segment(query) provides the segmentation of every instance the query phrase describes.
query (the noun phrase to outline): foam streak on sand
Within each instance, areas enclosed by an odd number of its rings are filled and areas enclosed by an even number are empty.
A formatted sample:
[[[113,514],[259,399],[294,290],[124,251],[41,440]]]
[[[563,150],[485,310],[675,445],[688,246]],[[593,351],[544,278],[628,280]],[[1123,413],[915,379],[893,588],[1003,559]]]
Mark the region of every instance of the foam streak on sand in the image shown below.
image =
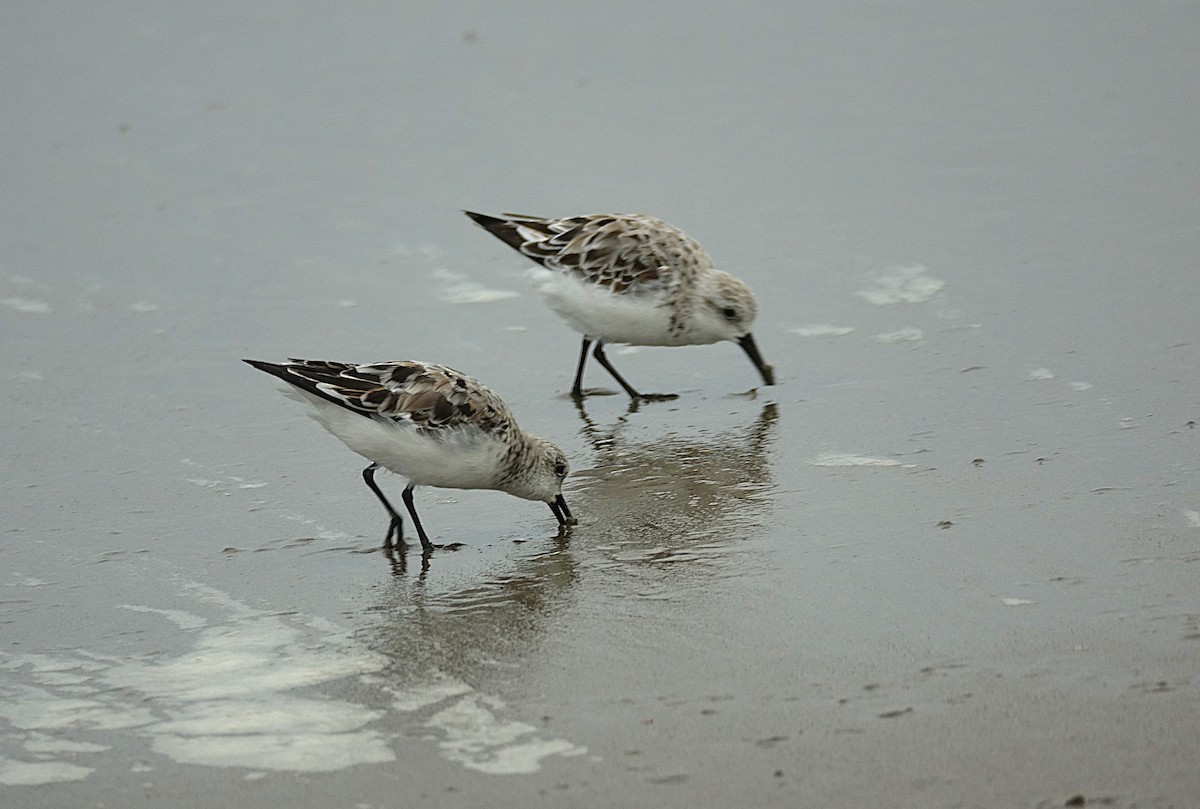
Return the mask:
[[[904,465],[893,459],[887,459],[842,453],[823,453],[810,460],[809,465],[823,467],[895,467],[904,466],[911,469],[911,465]]]
[[[0,299],[0,305],[13,309],[20,312],[34,314],[48,314],[53,311],[52,307],[47,303],[41,301],[22,298],[13,297],[9,298]]]
[[[169,621],[189,645],[179,654],[114,658],[78,651],[69,656],[0,655],[0,675],[20,675],[23,681],[0,680],[0,733],[21,742],[30,760],[0,756],[0,785],[25,786],[84,779],[94,770],[83,757],[104,753],[116,745],[88,741],[89,734],[104,742],[123,732],[143,738],[154,752],[184,764],[269,771],[328,772],[358,765],[396,761],[392,745],[398,717],[419,713],[445,759],[486,774],[519,774],[539,771],[546,756],[581,756],[587,749],[560,738],[544,738],[533,725],[505,716],[505,704],[459,680],[436,673],[399,691],[388,685],[387,658],[362,648],[347,630],[318,617],[262,612],[200,584],[187,584],[184,591],[199,603],[197,613],[132,604],[121,607],[148,620]],[[330,696],[330,687],[347,678],[392,696],[391,706],[369,707]]]
[[[844,336],[854,332],[854,327],[842,326],[838,326],[834,324],[813,324],[804,326],[792,327],[789,331],[802,337],[811,338],[833,337]]]
[[[387,659],[356,647],[347,634],[297,617],[288,618],[254,610],[213,589],[197,585],[188,588],[191,595],[225,613],[224,620],[213,620],[181,610],[163,610],[141,605],[127,605],[125,609],[170,621],[191,644],[182,654],[116,659],[82,653],[60,659],[46,655],[0,656],[0,672],[16,672],[38,684],[1,687],[0,720],[25,736],[25,749],[41,758],[54,753],[70,754],[73,762],[84,754],[108,748],[79,740],[92,732],[109,739],[114,731],[129,731],[147,740],[153,750],[180,763],[300,771],[329,771],[364,763],[393,761],[395,756],[383,734],[367,726],[384,712],[320,695],[295,691],[382,669]],[[83,778],[93,770],[62,761],[40,762],[0,761],[0,784],[48,783]],[[64,747],[60,734],[69,732],[74,746]],[[69,685],[58,684],[63,674],[76,674]]]
[[[928,274],[928,268],[923,265],[896,266],[889,272],[876,278],[874,287],[856,293],[870,303],[880,306],[902,303],[922,303],[930,300],[945,287],[945,281]]]

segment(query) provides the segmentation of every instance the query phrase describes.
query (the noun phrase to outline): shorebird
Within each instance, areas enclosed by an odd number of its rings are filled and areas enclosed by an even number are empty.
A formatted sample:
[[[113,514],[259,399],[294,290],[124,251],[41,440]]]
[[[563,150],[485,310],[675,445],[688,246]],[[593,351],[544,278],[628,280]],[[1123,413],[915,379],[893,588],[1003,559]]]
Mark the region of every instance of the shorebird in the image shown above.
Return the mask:
[[[773,368],[763,360],[750,330],[756,314],[756,300],[744,281],[718,270],[702,246],[679,229],[659,219],[643,215],[593,214],[555,219],[513,214],[491,215],[464,211],[475,223],[541,266],[530,273],[534,284],[549,306],[583,337],[571,397],[583,398],[582,379],[590,345],[596,343],[592,354],[634,401],[673,399],[677,394],[641,394],[616,371],[603,350],[607,343],[653,346],[705,345],[722,341],[735,342],[746,352],[768,386],[775,383]]]
[[[524,499],[546,502],[561,526],[575,521],[560,490],[569,468],[564,452],[551,442],[521,430],[502,398],[473,378],[447,367],[412,360],[359,365],[327,361],[295,359],[279,364],[247,359],[243,361],[288,383],[284,395],[310,405],[312,417],[355,452],[372,462],[362,471],[364,481],[386,509],[390,519],[384,545],[391,549],[393,537],[403,543],[403,520],[375,483],[374,474],[381,466],[408,479],[402,498],[426,553],[435,548],[423,528],[413,502],[413,490],[418,485],[462,489],[496,489]]]

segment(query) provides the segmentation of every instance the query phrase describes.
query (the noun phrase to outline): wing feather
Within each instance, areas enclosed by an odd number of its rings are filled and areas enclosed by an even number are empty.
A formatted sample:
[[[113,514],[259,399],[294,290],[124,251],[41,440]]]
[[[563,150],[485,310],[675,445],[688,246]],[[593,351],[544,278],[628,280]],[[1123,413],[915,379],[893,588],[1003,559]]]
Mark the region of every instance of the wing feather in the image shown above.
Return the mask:
[[[551,270],[569,274],[618,294],[656,293],[675,285],[689,283],[699,270],[713,267],[711,259],[700,245],[677,228],[657,219],[642,215],[594,214],[557,219],[510,214],[498,217],[466,212],[482,227],[518,251]]]
[[[499,396],[473,378],[448,367],[413,361],[403,361],[362,365],[292,358],[287,364],[274,364],[251,360],[246,362],[299,388],[367,417],[383,418],[410,423],[419,428],[441,429],[470,426],[487,431],[517,426]]]

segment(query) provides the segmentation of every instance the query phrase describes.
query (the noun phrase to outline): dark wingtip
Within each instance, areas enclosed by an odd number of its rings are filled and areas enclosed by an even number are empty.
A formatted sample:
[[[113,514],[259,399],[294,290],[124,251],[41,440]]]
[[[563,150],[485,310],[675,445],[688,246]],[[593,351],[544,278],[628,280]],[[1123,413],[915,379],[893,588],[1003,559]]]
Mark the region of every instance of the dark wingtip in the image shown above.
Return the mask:
[[[488,229],[498,224],[503,224],[505,220],[494,216],[463,209],[463,213],[473,220],[476,224],[486,229]]]
[[[291,384],[299,386],[298,382],[288,371],[285,365],[250,359],[243,359],[244,362],[259,370],[277,377]]]
[[[344,400],[335,396],[324,390],[318,384],[320,377],[315,379],[308,376],[299,374],[292,370],[295,366],[245,359],[243,361],[258,369],[278,378],[289,385],[319,397],[357,414],[370,418],[370,414],[350,405]]]
[[[525,240],[519,233],[517,228],[510,219],[464,210],[463,212],[474,221],[476,225],[520,252]],[[530,257],[542,264],[542,259],[530,255]]]

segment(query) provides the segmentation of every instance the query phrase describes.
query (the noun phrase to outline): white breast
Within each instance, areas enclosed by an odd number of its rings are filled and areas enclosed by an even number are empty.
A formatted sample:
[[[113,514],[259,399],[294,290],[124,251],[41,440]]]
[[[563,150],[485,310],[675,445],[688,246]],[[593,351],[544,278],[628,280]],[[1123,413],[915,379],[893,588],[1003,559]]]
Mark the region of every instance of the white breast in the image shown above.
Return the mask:
[[[612,294],[607,288],[585,282],[573,275],[541,268],[530,270],[530,278],[535,288],[550,308],[558,314],[576,331],[590,338],[604,342],[649,346],[688,345],[686,334],[671,334],[672,308],[665,292]]]
[[[433,431],[419,429],[407,422],[367,417],[295,388],[284,389],[285,394],[311,405],[310,415],[356,453],[408,479],[411,483],[443,488],[474,489],[494,488],[502,473],[501,462],[507,449],[507,443],[491,433],[471,426]]]

